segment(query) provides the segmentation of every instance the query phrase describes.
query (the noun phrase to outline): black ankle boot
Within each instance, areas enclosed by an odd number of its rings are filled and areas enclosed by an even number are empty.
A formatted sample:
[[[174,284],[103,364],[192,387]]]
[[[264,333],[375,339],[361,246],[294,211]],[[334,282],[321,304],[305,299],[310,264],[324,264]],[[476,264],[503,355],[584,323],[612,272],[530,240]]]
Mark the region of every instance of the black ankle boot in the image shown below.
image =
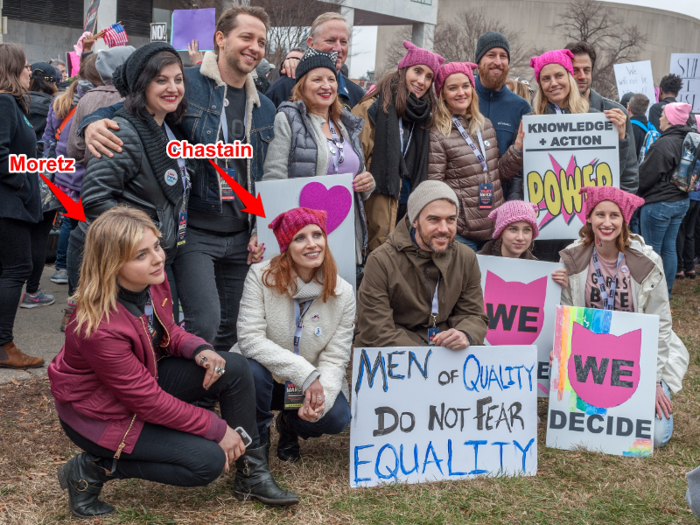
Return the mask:
[[[281,411],[276,420],[276,427],[279,435],[279,439],[277,449],[277,456],[280,460],[294,463],[300,459],[300,450],[298,437],[294,431],[290,428],[288,420],[284,411]]]
[[[268,505],[283,506],[298,504],[299,500],[296,494],[281,489],[276,483],[269,469],[265,445],[255,449],[247,449],[244,455],[235,460],[237,470],[234,482],[234,495],[238,500],[245,501],[252,499],[256,499]]]
[[[84,452],[71,459],[58,469],[58,477],[61,488],[68,491],[69,501],[69,508],[74,515],[80,518],[88,518],[110,514],[115,510],[113,506],[98,499],[104,483],[112,478],[105,469],[95,464],[100,458]]]

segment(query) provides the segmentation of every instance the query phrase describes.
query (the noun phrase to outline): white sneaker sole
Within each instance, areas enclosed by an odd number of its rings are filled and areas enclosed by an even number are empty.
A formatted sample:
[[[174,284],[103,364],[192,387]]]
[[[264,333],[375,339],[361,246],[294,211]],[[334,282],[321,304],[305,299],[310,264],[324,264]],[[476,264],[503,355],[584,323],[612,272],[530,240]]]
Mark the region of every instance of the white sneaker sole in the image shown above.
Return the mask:
[[[20,306],[22,308],[27,308],[27,309],[51,305],[55,303],[55,299],[50,302],[46,303],[37,303],[33,304],[27,303],[21,303]]]

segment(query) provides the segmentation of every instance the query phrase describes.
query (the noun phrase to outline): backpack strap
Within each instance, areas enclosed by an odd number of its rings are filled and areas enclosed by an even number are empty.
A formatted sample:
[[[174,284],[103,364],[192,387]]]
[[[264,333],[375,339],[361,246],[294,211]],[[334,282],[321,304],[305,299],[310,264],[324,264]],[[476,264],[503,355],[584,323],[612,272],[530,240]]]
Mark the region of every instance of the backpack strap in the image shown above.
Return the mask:
[[[71,120],[77,108],[77,103],[66,116],[58,128],[56,132],[55,137],[57,141],[59,140],[62,132],[65,127]]]
[[[633,124],[637,126],[646,132],[648,132],[650,131],[650,127],[653,128],[653,126],[650,122],[649,125],[644,125],[644,124],[640,122],[635,120],[631,120],[632,124]]]

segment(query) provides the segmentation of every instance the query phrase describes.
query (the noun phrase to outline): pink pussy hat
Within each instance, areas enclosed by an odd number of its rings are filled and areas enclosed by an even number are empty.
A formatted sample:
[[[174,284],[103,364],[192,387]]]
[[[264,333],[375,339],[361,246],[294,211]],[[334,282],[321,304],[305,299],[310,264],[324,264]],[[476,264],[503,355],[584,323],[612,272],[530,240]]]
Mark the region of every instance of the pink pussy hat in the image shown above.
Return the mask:
[[[610,201],[616,204],[620,209],[624,219],[628,225],[635,210],[644,204],[644,199],[615,187],[608,186],[585,187],[580,189],[579,194],[586,194],[585,209],[585,216],[587,220],[595,208],[600,202],[606,201]]]
[[[667,120],[672,125],[684,125],[688,119],[692,108],[691,104],[674,102],[676,103],[670,103],[664,106],[663,110]]]
[[[470,62],[450,62],[452,63],[445,64],[440,67],[435,79],[436,94],[439,95],[446,79],[451,75],[457,73],[464,73],[469,79],[473,89],[475,85],[473,70],[478,69],[478,65]]]
[[[398,70],[417,65],[424,65],[431,69],[434,75],[437,75],[439,68],[446,61],[443,57],[437,54],[422,48],[417,47],[412,43],[408,41],[403,41],[403,46],[409,51],[398,64]]]
[[[519,200],[514,200],[505,202],[505,203],[488,214],[489,219],[495,222],[495,229],[492,237],[495,239],[499,238],[504,229],[509,225],[516,222],[523,221],[527,222],[533,227],[533,240],[537,238],[539,234],[539,230],[537,225],[536,206],[532,203]]]
[[[574,56],[571,50],[563,49],[561,50],[557,50],[549,51],[539,56],[531,58],[530,66],[534,68],[536,80],[539,82],[540,73],[543,67],[549,64],[557,64],[562,65],[573,77],[574,73],[572,62]]]

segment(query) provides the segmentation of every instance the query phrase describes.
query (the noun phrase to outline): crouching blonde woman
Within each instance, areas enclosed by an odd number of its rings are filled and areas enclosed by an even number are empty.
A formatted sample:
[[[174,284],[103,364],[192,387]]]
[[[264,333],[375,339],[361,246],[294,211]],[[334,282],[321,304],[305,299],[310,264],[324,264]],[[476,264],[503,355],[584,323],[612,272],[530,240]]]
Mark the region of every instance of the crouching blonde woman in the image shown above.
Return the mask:
[[[263,443],[269,444],[269,427],[273,420],[272,409],[281,411],[277,419],[279,437],[277,455],[280,460],[295,462],[300,458],[298,436],[305,439],[343,432],[350,421],[349,392],[345,376],[350,358],[355,314],[355,300],[352,286],[338,275],[336,265],[327,244],[326,222],[327,212],[305,208],[296,208],[280,215],[270,223],[279,244],[281,253],[270,261],[252,266],[246,279],[237,326],[239,340],[232,350],[246,355],[254,376],[257,406],[257,430]]]
[[[136,478],[179,486],[199,486],[211,483],[235,461],[234,496],[242,500],[253,498],[274,506],[298,503],[297,496],[279,488],[270,474],[265,449],[261,447],[255,423],[253,378],[245,358],[229,352],[218,353],[202,339],[184,331],[173,321],[170,290],[164,271],[165,256],[161,244],[161,235],[145,212],[118,205],[99,216],[88,229],[75,310],[67,326],[65,345],[50,365],[48,372],[60,422],[68,437],[83,451],[58,469],[61,487],[68,490],[70,512],[85,519],[112,513],[114,508],[98,498],[105,481]],[[220,403],[222,417],[191,403],[209,399]]]

